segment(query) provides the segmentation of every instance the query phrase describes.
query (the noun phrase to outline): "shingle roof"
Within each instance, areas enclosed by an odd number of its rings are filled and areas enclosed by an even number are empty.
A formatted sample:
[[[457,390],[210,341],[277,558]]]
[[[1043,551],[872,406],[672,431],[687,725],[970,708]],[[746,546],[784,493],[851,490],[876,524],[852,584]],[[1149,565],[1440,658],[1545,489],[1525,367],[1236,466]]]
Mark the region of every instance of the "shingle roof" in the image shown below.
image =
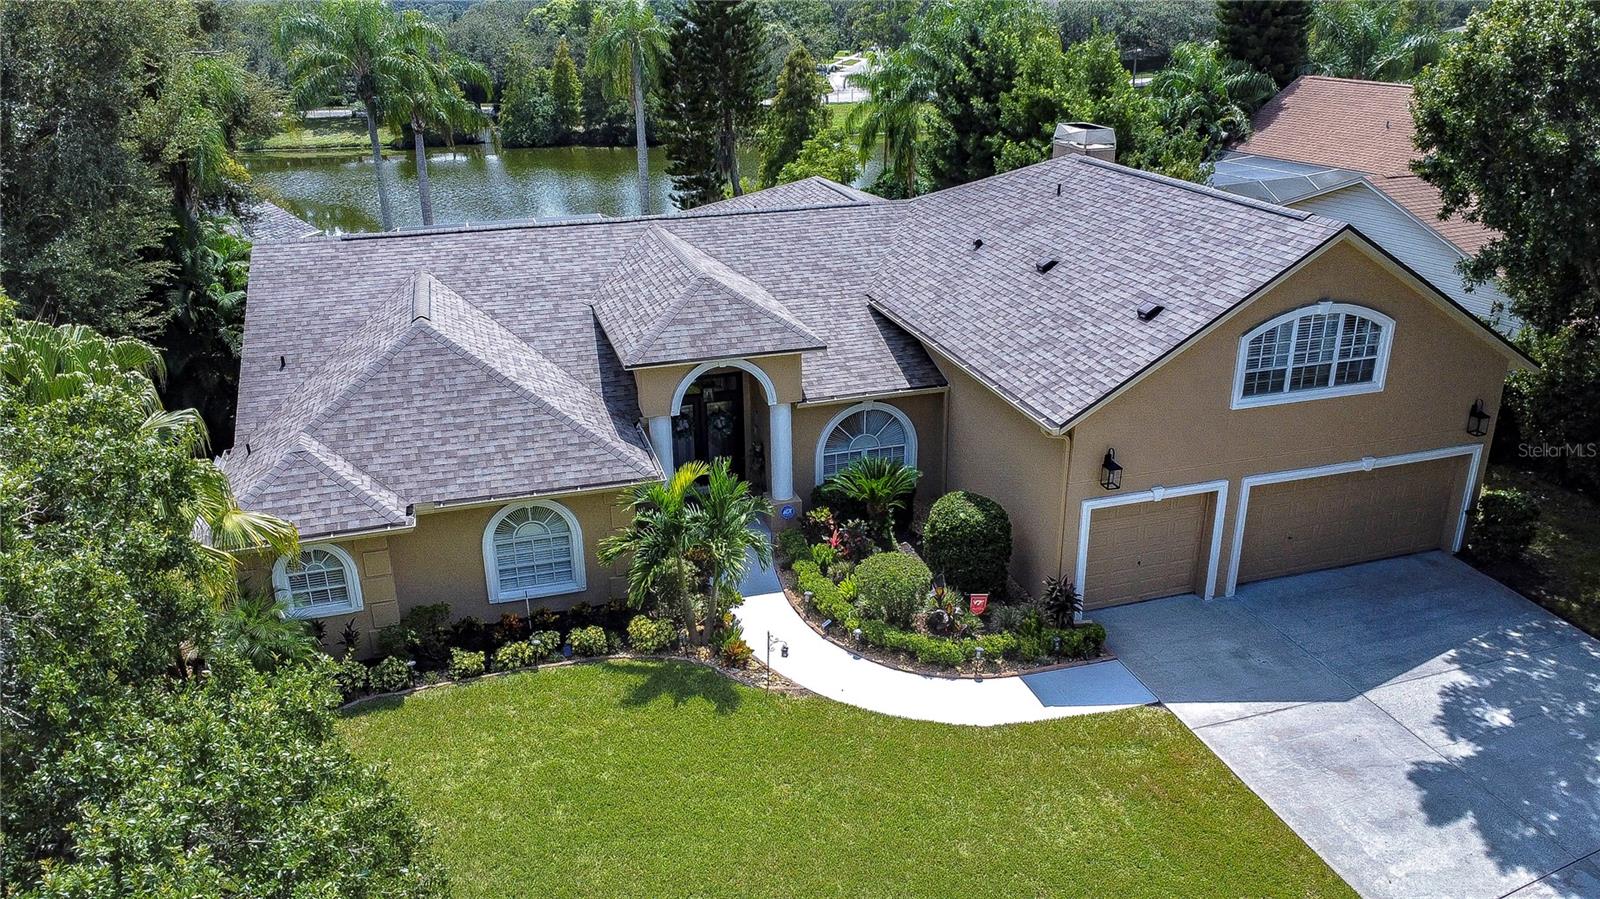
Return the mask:
[[[594,305],[595,312],[626,367],[705,359],[707,347],[715,347],[717,356],[747,356],[822,349],[825,344],[765,288],[663,228],[653,227],[640,237],[600,287]]]
[[[301,238],[321,234],[320,229],[270,201],[262,200],[249,207],[240,223],[244,235],[253,241],[275,240]]]
[[[1459,217],[1440,221],[1441,202],[1437,190],[1410,172],[1409,164],[1419,155],[1414,145],[1415,126],[1410,107],[1412,89],[1411,85],[1303,75],[1270,100],[1253,116],[1251,137],[1235,148],[1238,152],[1358,171],[1371,175],[1370,183],[1471,256],[1496,235],[1492,230]]]
[[[1048,427],[1066,422],[1338,232],[1339,223],[1082,157],[1068,156],[913,200],[552,224],[534,223],[263,243],[252,261],[235,449],[224,464],[241,497],[297,521],[307,537],[407,522],[408,507],[615,485],[660,476],[638,427],[640,412],[629,365],[668,359],[694,345],[714,357],[805,345],[803,395],[814,402],[940,386],[944,378],[910,328]],[[1138,322],[1134,309],[1148,299],[1167,306],[1153,322]],[[1044,256],[1060,261],[1047,275],[1033,267]]]
[[[1058,428],[1341,231],[1341,223],[1081,156],[1065,157],[933,194],[914,201],[871,291],[874,306],[974,373],[1045,426]],[[1140,321],[1135,312],[1145,301],[1165,305],[1153,321]],[[1042,274],[1035,264],[1049,258],[1058,263]]]
[[[880,197],[820,176],[811,176],[806,178],[698,207],[686,214],[698,214],[722,212],[785,209],[858,203],[879,203],[885,201]]]

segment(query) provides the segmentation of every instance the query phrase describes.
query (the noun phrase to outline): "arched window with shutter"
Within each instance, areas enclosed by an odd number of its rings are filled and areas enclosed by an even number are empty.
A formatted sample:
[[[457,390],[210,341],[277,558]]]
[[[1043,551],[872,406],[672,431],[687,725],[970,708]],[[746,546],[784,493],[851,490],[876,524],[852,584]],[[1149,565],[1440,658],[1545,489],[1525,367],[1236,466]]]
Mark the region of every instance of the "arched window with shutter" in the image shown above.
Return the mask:
[[[531,501],[507,506],[491,518],[485,530],[483,545],[489,598],[491,602],[507,602],[582,591],[586,587],[581,530],[575,516],[562,505],[547,501]]]

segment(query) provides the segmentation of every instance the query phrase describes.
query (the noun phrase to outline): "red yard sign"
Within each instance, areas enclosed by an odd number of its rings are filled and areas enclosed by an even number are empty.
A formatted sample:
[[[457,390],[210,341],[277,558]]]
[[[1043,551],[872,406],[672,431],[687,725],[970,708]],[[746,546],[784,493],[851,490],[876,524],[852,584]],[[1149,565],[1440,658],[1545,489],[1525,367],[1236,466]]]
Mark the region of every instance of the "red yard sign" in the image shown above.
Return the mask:
[[[989,595],[985,593],[975,593],[970,595],[969,600],[969,605],[971,613],[977,615],[982,615],[986,612],[989,600]]]

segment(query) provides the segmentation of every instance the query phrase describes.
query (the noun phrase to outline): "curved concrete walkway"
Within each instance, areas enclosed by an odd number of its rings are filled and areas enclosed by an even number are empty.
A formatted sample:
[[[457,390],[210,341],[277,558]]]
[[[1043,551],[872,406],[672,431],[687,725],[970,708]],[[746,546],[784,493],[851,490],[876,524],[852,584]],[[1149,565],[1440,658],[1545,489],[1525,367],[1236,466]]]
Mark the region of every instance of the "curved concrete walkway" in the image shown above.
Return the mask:
[[[759,660],[766,661],[768,636],[775,639],[769,660],[773,671],[822,696],[884,714],[946,723],[987,726],[1044,720],[1127,708],[1156,702],[1156,698],[1117,660],[1023,676],[974,680],[929,677],[889,668],[851,653],[816,633],[792,608],[770,572],[754,572],[746,584],[746,599],[734,612]],[[786,658],[779,649],[784,642],[790,650]],[[754,592],[761,587],[772,588],[765,592]]]

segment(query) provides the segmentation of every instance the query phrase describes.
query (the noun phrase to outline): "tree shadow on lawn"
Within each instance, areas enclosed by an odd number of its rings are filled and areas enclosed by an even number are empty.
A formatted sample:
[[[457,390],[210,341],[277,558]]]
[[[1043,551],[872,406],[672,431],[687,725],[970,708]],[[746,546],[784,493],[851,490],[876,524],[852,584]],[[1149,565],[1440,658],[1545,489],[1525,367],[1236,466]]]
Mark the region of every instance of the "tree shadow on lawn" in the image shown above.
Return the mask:
[[[718,714],[732,714],[743,702],[734,682],[719,672],[699,665],[666,661],[641,661],[621,662],[607,661],[599,664],[606,670],[636,681],[622,700],[622,705],[632,707],[646,706],[662,697],[670,697],[675,705],[683,705],[695,699],[702,699],[711,703]]]

